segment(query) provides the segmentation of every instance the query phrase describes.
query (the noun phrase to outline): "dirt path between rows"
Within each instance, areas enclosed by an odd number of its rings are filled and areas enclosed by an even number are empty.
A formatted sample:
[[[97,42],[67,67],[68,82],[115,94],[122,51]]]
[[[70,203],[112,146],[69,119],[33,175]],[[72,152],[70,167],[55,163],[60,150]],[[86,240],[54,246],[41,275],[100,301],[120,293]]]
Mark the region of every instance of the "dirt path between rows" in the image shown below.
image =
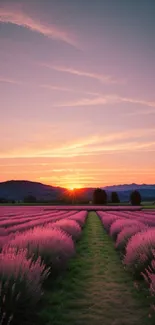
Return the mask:
[[[43,324],[60,325],[146,325],[154,323],[152,318],[149,318],[149,305],[146,298],[142,297],[140,293],[135,289],[130,275],[125,272],[111,240],[105,232],[99,219],[95,212],[90,212],[81,242],[78,244],[79,246],[76,259],[71,264],[66,278],[61,280],[60,287],[55,295],[55,298],[51,298],[48,307],[48,321]],[[48,297],[52,297],[52,293],[48,293]],[[57,306],[55,302],[57,298]]]

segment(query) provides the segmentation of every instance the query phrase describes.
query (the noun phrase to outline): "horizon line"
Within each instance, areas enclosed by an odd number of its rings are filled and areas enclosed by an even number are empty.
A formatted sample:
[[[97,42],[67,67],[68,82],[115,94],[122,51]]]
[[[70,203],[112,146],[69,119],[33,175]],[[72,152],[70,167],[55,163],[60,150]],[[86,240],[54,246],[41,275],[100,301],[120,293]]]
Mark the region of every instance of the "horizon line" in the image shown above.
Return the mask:
[[[79,189],[92,188],[100,188],[111,187],[126,186],[124,185],[129,186],[133,185],[140,186],[144,185],[147,186],[155,186],[155,184],[153,183],[149,184],[151,183],[138,183],[140,184],[134,183],[123,183],[119,184],[115,184],[102,186],[103,185],[99,186],[92,187],[86,186],[87,187],[83,186],[82,186],[79,188],[74,187],[74,189],[78,189],[81,190]],[[11,180],[0,181],[0,184],[10,182],[25,182],[36,183],[48,186],[59,188],[67,189],[69,188],[57,185],[53,185],[46,183],[41,183],[43,182],[29,180],[23,179],[9,179]]]

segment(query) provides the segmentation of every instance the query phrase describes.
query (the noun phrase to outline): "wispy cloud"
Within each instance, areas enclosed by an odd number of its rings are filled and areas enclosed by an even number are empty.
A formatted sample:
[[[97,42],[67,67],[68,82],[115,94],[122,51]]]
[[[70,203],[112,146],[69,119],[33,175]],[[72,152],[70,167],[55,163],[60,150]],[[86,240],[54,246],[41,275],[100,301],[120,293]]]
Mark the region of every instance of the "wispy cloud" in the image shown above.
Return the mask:
[[[8,83],[17,85],[21,85],[23,83],[9,78],[6,78],[0,77],[0,83]]]
[[[56,66],[44,63],[40,63],[40,65],[50,69],[52,69],[59,72],[66,73],[73,75],[75,75],[81,77],[85,77],[98,80],[99,81],[103,83],[110,84],[118,84],[123,83],[126,81],[122,79],[118,79],[113,77],[109,75],[105,75],[96,73],[94,72],[90,72],[79,70],[77,69],[60,66]]]
[[[55,105],[58,107],[72,107],[89,106],[93,106],[100,105],[111,104],[118,103],[121,101],[114,95],[109,95],[111,96],[106,95],[105,96],[93,98],[82,98],[82,99],[70,102],[62,103]]]
[[[109,104],[124,103],[128,103],[141,105],[149,107],[154,107],[155,109],[155,102],[148,101],[139,99],[130,98],[126,97],[122,97],[118,95],[113,95],[105,95],[94,98],[83,98],[77,101],[69,102],[55,105],[58,107],[73,107],[88,106],[92,106]]]
[[[121,101],[135,103],[148,106],[151,107],[155,107],[155,102],[138,99],[128,98],[124,97],[120,97],[120,99]]]
[[[75,89],[69,88],[58,86],[47,84],[42,84],[44,85],[39,85],[39,87],[47,89],[54,91],[61,91],[75,93],[79,93],[83,94],[82,93],[86,95],[97,96],[100,94],[96,92],[86,91]]]
[[[144,115],[145,116],[155,114],[155,106],[152,105],[153,108],[154,106],[154,109],[140,110],[137,111],[137,110],[133,112],[128,112],[127,115],[133,116]],[[148,106],[150,107],[149,104]]]
[[[42,22],[41,22],[40,18],[36,19],[37,18],[32,17],[17,7],[10,6],[0,5],[0,22],[5,23],[9,23],[20,26],[24,27],[30,30],[41,34],[52,39],[62,41],[75,47],[77,47],[77,44],[72,34],[66,31],[65,30],[54,25],[49,24]]]
[[[154,173],[155,175],[155,170],[153,169],[149,170],[145,168],[141,168],[140,170],[134,169],[133,168],[130,170],[127,168],[119,167],[121,168],[86,168],[88,169],[80,168],[69,169],[65,168],[61,169],[56,169],[48,170],[49,172],[53,172],[57,174],[72,173],[75,175],[75,173],[79,173],[80,171],[80,174],[88,175],[92,175],[92,176],[96,175],[100,175],[105,174],[108,172],[113,173],[120,173],[139,174],[143,173],[150,174]]]
[[[120,133],[106,135],[96,135],[86,138],[80,139],[77,141],[60,146],[56,145],[51,148],[50,144],[46,144],[44,148],[39,146],[16,148],[14,150],[10,150],[10,152],[3,153],[1,152],[0,158],[21,158],[54,157],[65,158],[81,156],[88,156],[104,154],[122,153],[132,152],[139,151],[155,151],[155,141],[150,140],[155,133],[154,129],[146,130],[132,130]]]
[[[73,90],[69,88],[58,86],[51,85],[45,84],[41,85],[39,85],[39,87],[44,88],[51,90],[57,91],[72,92],[73,92]]]

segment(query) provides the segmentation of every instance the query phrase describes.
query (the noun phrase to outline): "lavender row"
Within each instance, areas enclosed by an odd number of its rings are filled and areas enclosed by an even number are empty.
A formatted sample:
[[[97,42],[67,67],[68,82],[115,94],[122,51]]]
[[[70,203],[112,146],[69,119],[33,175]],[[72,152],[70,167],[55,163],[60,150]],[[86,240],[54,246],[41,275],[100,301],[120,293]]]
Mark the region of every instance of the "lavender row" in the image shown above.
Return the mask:
[[[80,212],[77,213],[76,211],[69,211],[68,214],[65,210],[65,213],[61,213],[55,217],[55,214],[49,214],[49,217],[47,218],[41,218],[37,220],[34,220],[34,219],[31,221],[16,225],[6,229],[4,228],[0,228],[0,251],[1,251],[4,244],[9,242],[14,237],[17,232],[20,233],[21,233],[30,229],[32,229],[38,226],[43,226],[48,224],[49,223],[53,223],[64,218],[73,218],[75,214],[75,221],[76,219],[76,215],[80,216]],[[85,216],[86,214],[87,213],[82,211],[82,212]]]
[[[53,212],[51,215],[51,212],[46,212],[38,214],[33,215],[33,218],[31,214],[29,217],[25,216],[14,218],[8,218],[2,221],[0,221],[0,227],[5,227],[5,228],[20,224],[25,223],[29,221],[34,222],[32,221],[39,220],[40,220],[44,218],[52,215],[54,217],[58,217],[66,215],[67,213],[66,211],[60,211],[59,213]],[[71,212],[67,212],[69,213]]]
[[[50,211],[39,211],[31,212],[33,211],[28,212],[23,208],[20,209],[21,212],[13,215],[10,217],[9,213],[7,216],[3,217],[2,215],[0,218],[0,225],[2,221],[7,220],[5,221],[9,220],[11,221],[18,220],[26,218],[30,218],[33,219],[37,216],[39,217],[43,216],[48,215],[52,212]],[[59,215],[66,212],[64,211],[58,211],[54,210],[53,209],[52,214],[57,215]]]
[[[32,220],[30,219],[26,221],[22,220],[14,223],[16,224],[11,226],[11,222],[7,224],[7,233],[10,234],[19,231],[21,232],[27,230],[36,226],[40,226],[45,224],[49,222],[53,222],[60,219],[68,216],[72,214],[74,214],[74,212],[70,211],[72,212],[57,214],[56,215],[51,213],[50,213],[44,216],[42,215],[36,218],[32,218]]]
[[[0,299],[1,303],[0,314],[0,324],[5,325],[14,324],[14,322],[21,324],[26,315],[29,315],[29,312],[34,310],[36,304],[43,294],[42,287],[43,283],[49,275],[55,276],[61,272],[67,265],[70,258],[74,256],[76,252],[75,247],[75,241],[81,237],[82,227],[86,221],[87,211],[83,211],[73,215],[73,220],[70,214],[68,219],[64,219],[51,224],[50,222],[46,227],[39,226],[26,231],[21,234],[16,234],[14,238],[5,245],[0,255]],[[23,313],[21,316],[21,309]]]
[[[112,237],[115,243],[115,247],[121,254],[123,266],[129,271],[137,278],[143,278],[148,284],[151,295],[155,298],[155,227],[152,227],[151,221],[145,222],[144,216],[133,219],[134,218],[125,218],[120,216],[119,213],[115,215],[108,216],[100,211],[97,212],[99,216],[107,233]]]

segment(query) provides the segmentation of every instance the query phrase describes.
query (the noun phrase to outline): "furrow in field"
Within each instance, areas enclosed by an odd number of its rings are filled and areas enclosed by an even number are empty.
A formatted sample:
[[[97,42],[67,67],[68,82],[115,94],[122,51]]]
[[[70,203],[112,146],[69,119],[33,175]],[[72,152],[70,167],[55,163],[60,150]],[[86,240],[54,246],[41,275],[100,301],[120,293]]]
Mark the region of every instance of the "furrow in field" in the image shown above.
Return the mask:
[[[83,233],[83,237],[77,247],[77,253],[76,258],[71,261],[69,268],[65,276],[57,280],[54,287],[49,282],[49,287],[45,294],[45,305],[39,315],[40,320],[38,324],[66,325],[70,324],[75,325],[134,325],[142,325],[155,324],[149,317],[149,304],[146,298],[143,297],[141,293],[137,292],[133,285],[130,275],[125,272],[118,255],[114,249],[112,241],[103,229],[101,222],[95,213],[91,212],[89,216]]]

